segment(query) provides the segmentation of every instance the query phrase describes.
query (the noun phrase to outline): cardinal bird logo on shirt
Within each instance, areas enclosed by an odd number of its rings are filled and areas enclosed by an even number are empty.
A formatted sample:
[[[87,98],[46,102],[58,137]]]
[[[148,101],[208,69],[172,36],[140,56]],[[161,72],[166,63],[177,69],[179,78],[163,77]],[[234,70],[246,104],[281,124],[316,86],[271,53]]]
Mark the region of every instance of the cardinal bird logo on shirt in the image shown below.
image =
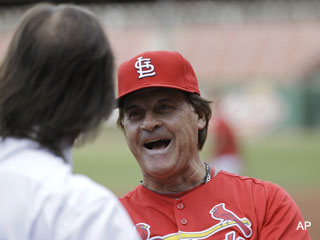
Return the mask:
[[[219,222],[206,229],[190,232],[180,231],[173,233],[168,234],[164,236],[153,236],[150,232],[151,226],[145,223],[139,223],[135,225],[136,230],[140,235],[143,240],[198,240],[207,239],[215,235],[224,230],[231,230],[223,235],[225,235],[223,239],[228,240],[244,240],[244,238],[239,236],[239,237],[235,236],[237,235],[233,228],[238,228],[242,232],[243,236],[249,239],[252,234],[251,224],[250,220],[244,217],[240,219],[235,213],[225,208],[225,203],[221,203],[214,206],[209,212],[213,220],[218,220]]]
[[[219,220],[221,225],[227,223],[229,224],[232,223],[236,226],[241,230],[245,237],[249,238],[251,236],[252,232],[251,227],[250,229],[251,224],[249,220],[245,218],[240,219],[236,214],[235,214],[231,211],[225,208],[225,204],[224,203],[220,203],[212,208],[210,212],[212,218]]]

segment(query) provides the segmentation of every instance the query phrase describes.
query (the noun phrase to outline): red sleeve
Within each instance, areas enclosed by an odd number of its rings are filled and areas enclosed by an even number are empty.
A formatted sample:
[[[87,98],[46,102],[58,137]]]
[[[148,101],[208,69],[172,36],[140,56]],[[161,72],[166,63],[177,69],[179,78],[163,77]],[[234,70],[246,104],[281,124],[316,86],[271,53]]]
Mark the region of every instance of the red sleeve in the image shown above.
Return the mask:
[[[307,231],[302,229],[303,228],[298,228],[299,224],[305,224],[301,213],[298,207],[294,201],[287,192],[275,184],[269,183],[266,187],[265,191],[267,199],[267,209],[264,223],[260,235],[259,240],[278,240],[282,239],[299,240],[307,240],[311,239]]]

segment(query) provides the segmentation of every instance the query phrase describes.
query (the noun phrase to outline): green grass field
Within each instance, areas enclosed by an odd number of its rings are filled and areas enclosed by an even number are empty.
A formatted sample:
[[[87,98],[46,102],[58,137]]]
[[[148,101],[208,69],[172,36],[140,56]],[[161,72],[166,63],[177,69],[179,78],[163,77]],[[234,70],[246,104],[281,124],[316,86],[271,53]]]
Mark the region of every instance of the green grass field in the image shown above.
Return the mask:
[[[315,190],[319,189],[320,181],[320,131],[296,131],[287,133],[279,133],[268,136],[258,140],[242,141],[242,148],[246,161],[246,170],[243,175],[250,176],[274,182],[282,186],[289,191],[302,190]],[[141,179],[140,170],[134,158],[127,147],[124,136],[119,129],[108,128],[102,130],[98,137],[94,142],[74,150],[74,164],[75,172],[87,175],[96,181],[106,186],[118,195],[122,195],[136,186]],[[201,153],[202,159],[209,160],[209,149],[210,141],[208,141]]]

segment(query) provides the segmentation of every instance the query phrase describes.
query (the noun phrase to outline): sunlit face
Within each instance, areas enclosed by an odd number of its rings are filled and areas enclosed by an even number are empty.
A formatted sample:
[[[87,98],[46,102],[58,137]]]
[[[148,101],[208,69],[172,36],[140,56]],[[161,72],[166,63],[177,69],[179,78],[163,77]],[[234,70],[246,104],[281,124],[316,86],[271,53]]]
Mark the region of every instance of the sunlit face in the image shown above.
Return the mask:
[[[198,130],[204,128],[205,120],[201,119],[188,102],[184,93],[178,90],[167,88],[147,88],[133,93],[126,98],[123,105],[124,112],[123,123],[126,139],[129,147],[141,168],[144,177],[151,177],[159,179],[163,178],[167,178],[187,169],[199,158],[198,147]]]

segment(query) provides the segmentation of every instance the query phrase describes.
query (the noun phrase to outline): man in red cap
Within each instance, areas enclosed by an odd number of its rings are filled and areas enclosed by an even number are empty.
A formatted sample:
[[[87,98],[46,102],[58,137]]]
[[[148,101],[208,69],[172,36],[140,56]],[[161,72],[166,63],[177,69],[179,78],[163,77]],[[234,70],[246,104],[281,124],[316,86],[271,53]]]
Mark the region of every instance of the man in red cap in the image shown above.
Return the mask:
[[[196,76],[190,63],[177,52],[155,51],[140,54],[120,65],[118,72],[118,102],[119,112],[118,125],[123,129],[128,146],[135,157],[141,169],[143,178],[139,186],[120,199],[135,223],[136,228],[143,240],[178,239],[223,239],[227,240],[254,239],[310,239],[307,232],[296,228],[303,220],[299,209],[290,196],[280,187],[272,183],[232,174],[224,171],[216,171],[201,159],[199,153],[206,140],[208,125],[211,115],[210,102],[201,97]]]

